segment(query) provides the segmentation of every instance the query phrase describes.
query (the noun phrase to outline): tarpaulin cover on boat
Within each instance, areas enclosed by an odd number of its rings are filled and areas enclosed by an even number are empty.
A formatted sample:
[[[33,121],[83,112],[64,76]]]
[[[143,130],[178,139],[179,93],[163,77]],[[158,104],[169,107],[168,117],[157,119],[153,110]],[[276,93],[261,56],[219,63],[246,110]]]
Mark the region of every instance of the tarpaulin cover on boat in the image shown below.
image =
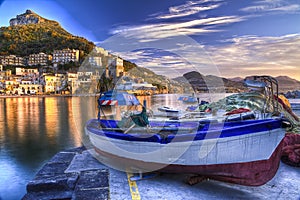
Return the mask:
[[[99,101],[99,105],[101,105],[106,101],[117,101],[117,104],[122,106],[123,105],[140,105],[140,103],[138,99],[132,94],[130,94],[126,92],[121,91],[111,90],[111,91],[104,92],[102,96],[101,95],[98,101]]]

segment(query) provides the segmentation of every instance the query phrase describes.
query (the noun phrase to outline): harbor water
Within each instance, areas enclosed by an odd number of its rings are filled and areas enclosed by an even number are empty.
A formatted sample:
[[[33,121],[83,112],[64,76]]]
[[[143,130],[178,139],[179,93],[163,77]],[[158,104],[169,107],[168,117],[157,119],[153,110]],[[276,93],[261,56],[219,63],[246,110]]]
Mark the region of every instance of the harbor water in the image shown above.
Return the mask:
[[[26,185],[34,176],[46,161],[60,151],[67,149],[84,145],[87,139],[83,131],[84,123],[87,119],[97,116],[95,101],[96,97],[23,97],[17,98],[9,97],[7,98],[0,98],[0,200],[8,200],[21,199],[26,191]],[[154,110],[161,106],[166,106],[179,108],[183,109],[188,106],[177,100],[180,95],[154,95],[156,96],[139,97],[140,101],[146,100],[148,108]],[[214,95],[204,95],[200,97],[201,100],[214,101],[224,97],[224,94],[216,94]],[[294,103],[300,103],[300,100],[293,100]],[[297,115],[300,115],[300,110],[296,110]]]

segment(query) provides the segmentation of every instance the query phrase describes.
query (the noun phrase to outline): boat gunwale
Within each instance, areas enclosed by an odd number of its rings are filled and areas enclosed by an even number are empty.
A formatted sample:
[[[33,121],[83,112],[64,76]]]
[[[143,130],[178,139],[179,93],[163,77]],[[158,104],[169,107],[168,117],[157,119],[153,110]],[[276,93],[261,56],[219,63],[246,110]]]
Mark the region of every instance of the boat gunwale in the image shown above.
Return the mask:
[[[91,119],[86,123],[86,128],[90,133],[101,136],[128,141],[154,142],[158,143],[165,144],[173,142],[182,142],[202,140],[222,138],[232,137],[237,136],[261,132],[265,131],[269,131],[281,128],[282,119],[273,119],[251,120],[246,120],[244,125],[237,126],[243,122],[224,122],[224,125],[232,124],[235,125],[228,128],[224,128],[216,130],[209,130],[203,131],[199,130],[195,133],[185,133],[171,134],[167,136],[158,133],[152,134],[154,133],[129,133],[127,134],[113,130],[104,129],[100,129],[96,127],[91,126],[91,124],[96,122],[99,123],[97,119]],[[180,128],[177,130],[180,131]]]

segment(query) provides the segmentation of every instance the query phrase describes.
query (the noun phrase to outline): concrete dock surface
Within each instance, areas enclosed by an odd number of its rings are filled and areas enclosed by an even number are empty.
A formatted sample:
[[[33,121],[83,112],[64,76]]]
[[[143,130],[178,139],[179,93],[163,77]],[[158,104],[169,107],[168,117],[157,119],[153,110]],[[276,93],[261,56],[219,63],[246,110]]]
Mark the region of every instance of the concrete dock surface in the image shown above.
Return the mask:
[[[74,149],[60,152],[47,162],[37,174],[35,178],[27,184],[27,193],[22,199],[97,199],[127,200],[134,199],[153,199],[179,200],[187,199],[191,200],[208,199],[269,199],[300,200],[300,168],[294,167],[281,163],[276,175],[273,179],[263,186],[254,187],[244,186],[211,180],[206,180],[191,186],[185,182],[190,175],[182,174],[158,174],[151,178],[134,181],[129,180],[132,174],[113,169],[104,165],[92,156],[96,152],[82,148]]]

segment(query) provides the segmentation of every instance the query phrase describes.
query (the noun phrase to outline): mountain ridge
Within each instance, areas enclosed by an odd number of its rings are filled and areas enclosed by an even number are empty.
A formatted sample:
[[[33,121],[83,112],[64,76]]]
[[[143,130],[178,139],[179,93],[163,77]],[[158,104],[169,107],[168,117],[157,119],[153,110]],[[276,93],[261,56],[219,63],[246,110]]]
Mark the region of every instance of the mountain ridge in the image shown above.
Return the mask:
[[[25,13],[18,15],[10,20],[12,26],[4,27],[0,27],[0,55],[8,55],[27,56],[31,54],[39,53],[41,52],[49,54],[53,52],[53,50],[59,50],[67,48],[77,49],[83,52],[83,55],[87,55],[95,46],[94,42],[89,41],[83,37],[75,36],[63,29],[59,23],[53,20],[49,20],[40,16],[32,11],[28,9]]]
[[[278,76],[274,78],[277,79],[279,86],[279,90],[282,92],[292,91],[296,90],[300,90],[300,81],[299,81],[288,76],[286,76],[280,75],[282,76]]]
[[[186,73],[181,77],[179,77],[172,79],[174,80],[182,83],[186,83],[190,84],[195,92],[227,92],[231,93],[242,92],[246,91],[247,88],[241,83],[233,81],[230,80],[225,78],[212,75],[204,75],[198,72],[194,71]]]
[[[244,78],[240,77],[229,78],[225,78],[212,75],[203,75],[198,72],[192,71],[194,72],[189,72],[180,77],[177,77],[172,80],[175,80],[181,82],[189,82],[194,88],[194,90],[202,92],[204,91],[208,91],[210,89],[207,85],[216,85],[217,82],[219,82],[219,89],[223,88],[227,92],[242,92],[247,90],[247,89],[243,84],[243,82]],[[300,88],[300,81],[297,80],[285,75],[281,75],[281,76],[274,77],[278,82],[279,88],[279,92],[284,93],[288,92],[289,91],[299,90]]]

